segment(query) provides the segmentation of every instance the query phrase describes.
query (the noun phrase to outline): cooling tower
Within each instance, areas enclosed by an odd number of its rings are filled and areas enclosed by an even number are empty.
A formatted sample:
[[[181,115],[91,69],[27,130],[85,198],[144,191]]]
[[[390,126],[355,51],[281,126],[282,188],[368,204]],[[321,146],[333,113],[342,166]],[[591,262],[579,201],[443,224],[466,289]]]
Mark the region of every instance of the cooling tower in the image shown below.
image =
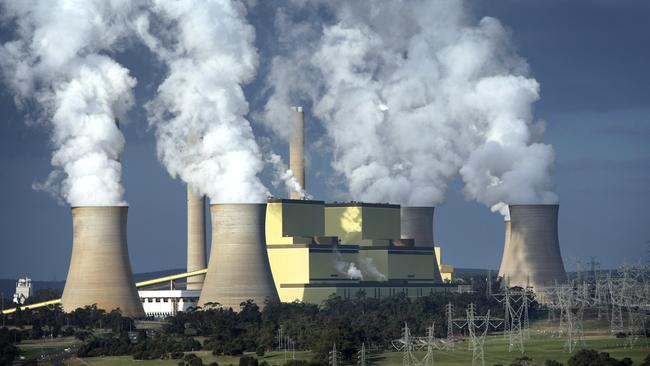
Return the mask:
[[[292,171],[296,180],[304,191],[305,189],[304,151],[304,115],[302,107],[293,107],[292,120],[292,129],[290,145],[290,168]],[[301,192],[293,191],[289,193],[291,199],[303,199]]]
[[[240,303],[252,298],[261,308],[267,298],[272,301],[279,301],[267,255],[265,236],[265,224],[266,204],[214,204],[210,206],[212,222],[212,234],[211,253],[207,272],[198,305],[203,306],[209,302],[218,302],[225,308],[232,308],[237,312],[240,308]]]
[[[108,311],[119,308],[124,316],[133,317],[141,317],[145,316],[133,279],[127,247],[127,236],[126,232],[128,207],[110,206],[99,206],[95,207],[72,207],[73,232],[72,255],[69,270],[62,297],[62,303],[64,311],[69,312],[87,305],[97,304],[98,308]]]
[[[509,267],[510,259],[510,255],[509,244],[510,240],[511,224],[510,220],[504,220],[505,229],[504,250],[498,276],[504,278],[503,271]]]
[[[524,286],[529,285],[536,289],[549,285],[553,285],[556,281],[560,283],[566,282],[566,274],[561,256],[558,235],[558,217],[559,205],[533,204],[535,205],[510,205],[510,235],[506,237],[502,266],[499,272],[509,286]]]
[[[199,196],[193,193],[189,186],[187,188],[187,271],[190,272],[206,268],[206,252],[205,229],[205,200],[203,196]],[[200,275],[187,278],[187,290],[201,289],[204,279],[204,275]]]
[[[414,245],[434,248],[433,221],[435,207],[414,207],[402,206],[400,209],[400,217],[401,233],[400,237],[403,239],[414,239]],[[442,282],[440,271],[437,264],[437,259],[435,256],[435,251],[433,251],[434,257],[434,280]]]

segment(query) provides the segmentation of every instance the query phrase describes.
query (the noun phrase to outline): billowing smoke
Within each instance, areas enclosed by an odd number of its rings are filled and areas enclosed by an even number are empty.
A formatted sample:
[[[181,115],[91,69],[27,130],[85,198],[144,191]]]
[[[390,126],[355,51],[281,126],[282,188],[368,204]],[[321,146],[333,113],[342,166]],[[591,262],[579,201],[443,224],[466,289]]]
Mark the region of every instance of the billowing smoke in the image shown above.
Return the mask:
[[[343,274],[350,279],[354,279],[363,280],[363,276],[361,271],[357,268],[354,262],[347,262],[339,260],[335,261],[335,266],[338,272]]]
[[[295,177],[292,170],[288,168],[279,155],[269,151],[265,160],[266,163],[270,164],[273,169],[273,173],[272,184],[276,187],[282,183],[288,195],[292,192],[299,192],[301,199],[313,199],[313,197],[306,192]]]
[[[351,200],[390,202],[408,205],[438,205],[444,202],[449,182],[460,173],[465,185],[465,195],[498,210],[506,203],[532,203],[557,201],[557,196],[552,191],[553,150],[550,146],[537,142],[531,131],[536,130],[539,123],[534,121],[532,105],[539,97],[539,84],[528,76],[528,66],[511,48],[509,35],[497,19],[488,17],[473,22],[461,1],[442,2],[424,1],[383,1],[304,3],[279,10],[276,20],[280,41],[300,47],[279,47],[267,83],[272,92],[265,109],[265,122],[282,137],[288,118],[281,118],[280,110],[289,111],[299,94],[313,105],[313,113],[322,123],[332,143],[332,168],[344,178]],[[331,14],[331,18],[318,22],[306,14]]]
[[[2,21],[13,26],[16,38],[0,46],[0,64],[3,80],[14,92],[17,105],[28,113],[32,122],[46,125],[52,132],[51,142],[54,150],[51,162],[54,168],[45,182],[33,184],[35,188],[50,192],[58,199],[74,206],[113,205],[125,205],[122,188],[120,155],[124,148],[125,141],[118,125],[134,102],[133,89],[136,83],[127,70],[106,54],[122,44],[129,30],[128,17],[138,10],[128,1],[86,1],[70,4],[65,1],[43,0],[38,1],[3,1],[0,5]]]
[[[172,177],[179,177],[201,193],[209,196],[212,202],[265,202],[268,192],[257,176],[263,168],[263,161],[249,122],[244,118],[250,109],[241,86],[253,79],[258,63],[258,56],[254,44],[255,30],[246,22],[246,9],[242,3],[235,1],[206,1],[196,0],[179,2],[156,1],[149,16],[139,18],[137,27],[139,34],[149,47],[168,68],[168,75],[159,88],[155,100],[148,104],[149,120],[156,133],[158,155]]]
[[[361,270],[362,268],[362,273],[366,273],[366,277],[372,280],[379,281],[387,281],[387,276],[385,275],[376,267],[372,258],[366,257],[365,258],[361,258],[360,262]]]

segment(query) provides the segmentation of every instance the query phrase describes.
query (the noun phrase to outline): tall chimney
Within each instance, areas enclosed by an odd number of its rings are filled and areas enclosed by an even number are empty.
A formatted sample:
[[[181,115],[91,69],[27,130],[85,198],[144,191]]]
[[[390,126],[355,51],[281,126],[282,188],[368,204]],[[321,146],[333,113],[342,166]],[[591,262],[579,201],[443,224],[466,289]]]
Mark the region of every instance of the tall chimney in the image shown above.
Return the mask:
[[[206,268],[206,251],[205,228],[206,221],[205,218],[205,200],[203,196],[199,196],[194,193],[188,185],[187,190],[187,271],[190,272]],[[205,275],[198,275],[187,278],[187,290],[201,290]]]
[[[505,230],[504,247],[501,263],[498,276],[502,278],[507,281],[505,277],[503,272],[505,269],[510,267],[510,248],[511,222],[509,219],[504,221],[505,226]]]
[[[518,286],[523,287],[530,285],[535,290],[548,285],[553,285],[556,281],[563,284],[567,279],[561,256],[558,234],[558,218],[559,204],[532,204],[530,205],[509,205],[510,215],[510,235],[506,239],[502,267],[498,273],[506,280],[509,286]]]
[[[296,180],[304,192],[305,188],[305,180],[304,157],[304,115],[302,107],[298,106],[299,107],[293,107],[292,120],[292,129],[290,145],[290,167]],[[294,191],[290,191],[290,199],[299,199],[303,198],[302,192]]]
[[[72,207],[73,234],[72,255],[69,270],[62,297],[62,303],[64,311],[69,312],[81,307],[96,304],[99,309],[110,311],[119,308],[123,316],[132,317],[145,317],[144,311],[134,284],[127,246],[127,219],[128,207],[122,206],[89,206],[89,207]]]
[[[417,246],[434,248],[433,221],[435,207],[414,207],[402,206],[400,209],[401,239],[414,239],[414,245]],[[438,267],[435,251],[433,249],[434,263],[434,280],[438,282],[442,282],[440,271]]]
[[[279,301],[267,254],[265,236],[265,226],[266,204],[216,204],[210,205],[210,209],[212,221],[212,246],[208,268],[198,305],[203,306],[210,302],[221,304],[225,308],[232,308],[237,312],[240,308],[240,303],[250,299],[254,300],[258,306],[263,307],[266,299],[273,301]]]

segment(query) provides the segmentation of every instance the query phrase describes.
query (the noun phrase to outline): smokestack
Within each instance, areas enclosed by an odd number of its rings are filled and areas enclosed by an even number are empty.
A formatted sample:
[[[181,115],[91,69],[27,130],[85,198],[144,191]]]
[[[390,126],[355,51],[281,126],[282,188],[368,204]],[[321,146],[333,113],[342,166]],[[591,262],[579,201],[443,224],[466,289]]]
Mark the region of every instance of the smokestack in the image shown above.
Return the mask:
[[[402,206],[400,209],[401,239],[414,239],[414,245],[417,246],[434,248],[433,221],[435,207],[414,207]],[[433,253],[434,257],[434,280],[442,283],[442,279],[438,265],[434,249]]]
[[[64,311],[69,312],[81,307],[96,304],[99,309],[110,311],[119,308],[123,316],[132,317],[145,317],[144,311],[134,284],[127,246],[127,220],[128,206],[87,206],[87,207],[72,207],[73,232],[72,255],[69,270],[62,297],[62,303]]]
[[[232,308],[237,312],[242,302],[251,299],[262,308],[266,299],[273,301],[279,301],[279,299],[271,272],[267,254],[265,236],[265,226],[266,204],[216,204],[210,205],[212,228],[212,248],[207,272],[198,305],[203,306],[209,302],[219,303],[225,308]]]
[[[299,107],[293,107],[292,120],[292,129],[290,145],[290,167],[296,180],[299,184],[303,191],[306,189],[305,184],[304,155],[304,113],[302,107],[298,106]],[[303,198],[303,193],[293,190],[290,194],[290,199],[299,199]]]
[[[506,237],[502,267],[499,272],[509,285],[523,287],[530,285],[536,290],[542,287],[554,284],[556,280],[560,283],[566,282],[567,278],[561,255],[558,236],[558,218],[559,204],[534,204],[532,205],[510,205],[510,235]]]
[[[509,249],[510,242],[511,224],[510,220],[504,220],[505,228],[505,232],[504,247],[503,254],[498,276],[505,279],[504,272],[503,274],[503,270],[510,267],[510,247]]]
[[[203,196],[199,196],[193,193],[189,186],[187,188],[187,271],[189,272],[204,269],[206,265],[205,214],[205,200]],[[201,290],[205,275],[199,275],[187,278],[187,290]]]

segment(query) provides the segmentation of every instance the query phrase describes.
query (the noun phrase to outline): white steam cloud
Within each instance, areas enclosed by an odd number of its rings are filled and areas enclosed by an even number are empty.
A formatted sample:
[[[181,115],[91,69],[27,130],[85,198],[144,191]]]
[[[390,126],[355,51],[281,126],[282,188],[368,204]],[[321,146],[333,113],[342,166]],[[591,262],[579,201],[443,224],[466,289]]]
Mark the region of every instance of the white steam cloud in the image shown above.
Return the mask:
[[[263,162],[249,122],[244,118],[250,109],[241,86],[253,79],[258,63],[258,57],[254,42],[254,29],[246,22],[246,9],[242,3],[234,1],[194,1],[172,2],[155,0],[151,13],[138,19],[137,28],[142,39],[168,68],[168,76],[160,86],[156,98],[148,106],[150,123],[156,130],[158,155],[172,177],[179,177],[199,192],[208,195],[213,203],[264,202],[268,193],[258,176],[263,167]]]
[[[551,146],[540,143],[532,133],[539,123],[534,121],[532,106],[539,97],[539,84],[528,76],[528,65],[511,49],[509,35],[497,19],[486,17],[476,23],[469,18],[462,2],[402,1],[361,1],[351,2],[302,3],[279,10],[275,20],[284,46],[299,44],[299,47],[279,47],[266,83],[273,91],[265,108],[265,122],[279,135],[286,138],[286,117],[281,117],[281,111],[288,111],[300,95],[313,105],[313,113],[322,123],[333,146],[332,168],[344,178],[351,199],[376,202],[391,202],[407,205],[438,205],[444,202],[449,182],[460,173],[465,185],[465,195],[500,211],[508,203],[549,203],[558,201],[552,190],[553,151]],[[315,23],[309,13],[333,13],[333,19]]]
[[[51,142],[54,149],[51,162],[54,169],[45,182],[34,184],[34,188],[50,192],[58,199],[74,206],[124,205],[120,157],[126,143],[116,121],[125,121],[124,116],[133,104],[133,89],[136,83],[127,70],[104,53],[117,48],[128,33],[127,18],[136,11],[129,1],[85,1],[72,4],[65,1],[42,0],[38,1],[4,1],[0,3],[0,13],[5,24],[15,24],[15,39],[0,45],[0,64],[3,80],[14,92],[17,105],[24,109],[40,123],[45,124],[52,130]]]
[[[288,195],[292,192],[298,192],[302,199],[314,199],[311,195],[306,192],[295,177],[292,170],[288,168],[282,160],[281,156],[272,152],[268,152],[265,161],[273,167],[273,177],[272,184],[277,187],[282,182]]]

